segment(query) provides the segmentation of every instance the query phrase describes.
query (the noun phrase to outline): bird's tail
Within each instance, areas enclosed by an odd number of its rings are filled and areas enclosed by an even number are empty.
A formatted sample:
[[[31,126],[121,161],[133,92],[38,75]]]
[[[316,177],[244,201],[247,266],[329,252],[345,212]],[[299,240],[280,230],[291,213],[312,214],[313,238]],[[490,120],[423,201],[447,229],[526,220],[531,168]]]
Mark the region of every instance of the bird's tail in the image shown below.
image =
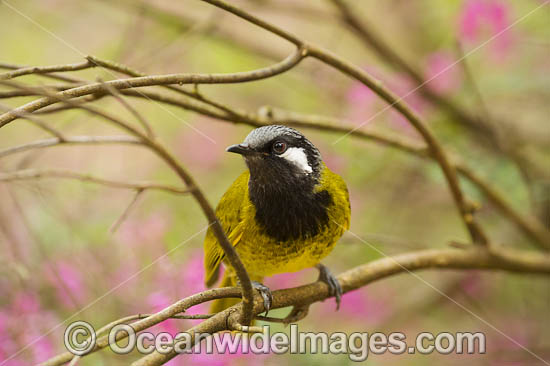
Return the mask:
[[[213,301],[210,308],[210,313],[217,313],[222,311],[238,303],[241,300],[237,298],[224,298],[218,299]],[[221,282],[219,287],[224,287],[237,286],[236,277],[233,273],[227,273],[231,271],[225,271]]]

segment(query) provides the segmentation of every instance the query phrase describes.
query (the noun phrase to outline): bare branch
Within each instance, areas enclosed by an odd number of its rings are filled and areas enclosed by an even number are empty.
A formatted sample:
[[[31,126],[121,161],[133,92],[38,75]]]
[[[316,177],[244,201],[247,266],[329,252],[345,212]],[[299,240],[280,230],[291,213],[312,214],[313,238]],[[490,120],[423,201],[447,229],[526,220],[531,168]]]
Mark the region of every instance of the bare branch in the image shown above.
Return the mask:
[[[0,91],[0,99],[5,99],[17,97],[34,96],[38,94],[34,91],[33,92],[34,87],[29,87],[29,90],[25,90],[17,89],[19,90]],[[74,87],[76,85],[45,85],[36,88],[37,90],[44,89],[59,91],[66,90]]]
[[[257,114],[232,108],[229,113],[222,113],[211,108],[190,100],[151,91],[121,90],[122,94],[134,97],[149,99],[190,110],[210,117],[234,123],[241,123],[257,127],[272,123],[289,125],[294,127],[346,134],[354,137],[371,141],[400,150],[418,157],[434,159],[428,149],[414,142],[396,138],[377,133],[355,129],[350,122],[323,116],[308,115],[291,112],[280,109],[272,109],[272,115],[267,118]],[[527,219],[523,217],[496,192],[497,191],[465,165],[454,163],[457,172],[476,185],[485,196],[509,219],[524,233],[543,249],[550,250],[550,235],[544,227],[535,217]],[[77,108],[73,105],[64,105],[56,108],[60,109],[68,109]],[[93,100],[106,95],[93,94]],[[11,149],[0,151],[0,158]],[[44,95],[38,90],[33,90],[34,95]]]
[[[376,80],[363,70],[342,59],[333,53],[303,41],[294,35],[274,25],[264,21],[234,6],[219,0],[201,0],[227,11],[273,33],[293,43],[304,50],[304,54],[313,57],[338,70],[344,74],[359,81],[370,89],[406,118],[423,138],[430,149],[431,154],[440,166],[446,179],[456,205],[463,221],[472,239],[476,243],[486,245],[488,240],[482,229],[474,220],[471,207],[467,204],[459,184],[455,169],[449,162],[445,152],[433,134],[414,111],[406,105],[404,101],[382,85],[380,81]]]
[[[477,186],[480,190],[492,203],[499,210],[513,222],[521,230],[544,250],[550,251],[550,233],[536,217],[524,217],[515,210],[511,206],[502,195],[472,171],[461,165],[457,165],[457,171]]]
[[[188,189],[198,203],[209,222],[209,226],[212,230],[224,252],[227,259],[234,269],[241,285],[243,297],[243,306],[246,311],[243,312],[242,324],[249,325],[253,317],[252,312],[253,289],[250,278],[243,264],[232,245],[227,238],[225,232],[215,214],[214,210],[202,192],[198,187],[190,173],[188,173],[174,156],[160,143],[156,140],[151,139],[140,131],[136,129],[131,125],[111,114],[93,107],[76,103],[61,96],[61,93],[53,94],[43,91],[44,95],[47,95],[46,99],[56,102],[61,102],[74,107],[82,109],[88,112],[101,117],[106,120],[127,131],[141,140],[143,145],[147,147],[163,160],[178,176],[186,185]],[[22,88],[26,87],[9,82],[9,85]],[[103,84],[98,84],[103,88]]]
[[[80,81],[81,80],[75,78],[64,75],[49,73],[41,73],[43,74],[38,74],[46,78],[73,83],[79,83]],[[19,65],[0,62],[0,69],[16,70],[21,69],[26,69],[30,67],[25,66]]]
[[[105,144],[124,144],[143,145],[140,140],[133,137],[121,135],[123,136],[75,136],[59,138],[54,138],[39,140],[5,149],[0,151],[0,158],[10,155],[35,149],[50,147],[52,146],[80,144],[86,145]]]
[[[366,22],[360,20],[352,9],[348,6],[344,0],[330,0],[340,12],[342,20],[373,50],[378,54],[381,59],[400,70],[404,71],[413,81],[419,85],[426,85],[427,83],[420,71],[414,67],[389,46],[374,30],[370,28]],[[435,104],[442,107],[449,115],[453,116],[455,120],[468,128],[470,132],[476,132],[472,135],[478,138],[483,137],[484,146],[488,146],[494,149],[499,147],[493,137],[493,132],[489,124],[472,115],[454,102],[434,92],[428,87],[423,87],[418,90],[422,95]]]
[[[143,196],[144,190],[142,189],[138,189],[135,194],[131,201],[119,218],[113,224],[109,230],[111,233],[115,233],[120,226],[128,216],[133,208],[137,205],[138,200]]]
[[[306,56],[303,49],[298,49],[284,60],[277,64],[264,68],[251,71],[226,74],[176,74],[147,76],[106,81],[105,84],[109,85],[116,89],[124,89],[158,85],[181,84],[216,84],[239,83],[259,80],[271,77],[287,71],[295,66]],[[100,83],[87,84],[89,85],[80,86],[63,91],[56,94],[56,98],[47,97],[28,103],[9,112],[0,115],[0,128],[12,121],[18,118],[18,113],[26,112],[30,113],[55,103],[62,99],[67,99],[79,97],[100,92],[105,87]]]
[[[102,82],[106,90],[124,107],[133,115],[134,115],[139,122],[146,131],[147,135],[150,139],[156,138],[150,125],[144,117],[133,107],[123,98],[120,95],[117,89],[116,89],[111,86]]]
[[[323,116],[308,115],[285,111],[281,109],[273,109],[272,114],[268,119],[257,114],[231,108],[231,113],[221,113],[213,109],[190,100],[149,91],[121,90],[122,94],[134,97],[146,98],[193,111],[214,118],[234,123],[241,123],[257,127],[272,123],[289,125],[295,127],[346,134],[354,137],[371,141],[400,150],[418,157],[434,159],[427,148],[410,141],[377,133],[354,129],[351,123]],[[525,219],[497,193],[495,189],[463,164],[455,165],[458,173],[476,185],[481,191],[494,205],[498,209],[522,231],[544,249],[550,249],[550,235],[544,227],[536,218]],[[65,109],[71,109],[76,107],[69,105],[65,105],[56,108]],[[0,153],[0,158],[11,149]],[[34,90],[35,95],[43,95],[38,91]]]
[[[48,66],[33,66],[24,68],[20,68],[13,71],[4,73],[0,73],[0,80],[6,80],[15,78],[20,76],[34,74],[48,74],[56,72],[61,72],[74,71],[86,69],[95,66],[94,64],[87,60],[79,63],[71,64],[58,65]]]
[[[491,254],[485,247],[473,247],[467,250],[449,249],[426,250],[403,254],[393,257],[387,257],[370,262],[342,273],[337,278],[342,287],[344,293],[357,289],[375,281],[380,280],[401,273],[406,273],[426,269],[453,269],[466,270],[470,269],[493,270],[503,270],[513,272],[525,273],[550,274],[550,257],[540,254],[498,248],[498,255]],[[309,304],[321,301],[330,297],[328,285],[323,282],[317,282],[295,288],[273,291],[273,309],[291,306]],[[238,321],[241,311],[241,303],[221,312],[187,331],[192,335],[196,332],[207,333],[214,333],[222,330],[231,329]],[[135,366],[156,366],[161,365],[178,355],[173,350],[165,354],[154,352],[141,358],[131,365]],[[254,315],[263,312],[263,303],[261,297],[257,296],[254,303]]]
[[[27,169],[13,172],[4,173],[0,173],[0,181],[9,182],[13,181],[30,180],[49,178],[65,178],[72,179],[99,184],[115,188],[132,189],[140,191],[147,190],[161,190],[176,194],[186,194],[191,193],[191,190],[168,185],[159,184],[151,182],[142,182],[120,181],[112,180],[96,177],[92,175],[63,169]]]
[[[233,297],[236,298],[241,298],[241,289],[236,287],[225,287],[212,289],[187,297],[148,317],[131,324],[132,328],[137,332],[147,329],[171,317],[183,312],[196,305],[216,299]],[[71,360],[74,356],[71,352],[66,352],[49,359],[38,366],[48,366],[61,365]],[[108,335],[97,339],[96,345],[88,354],[95,352],[108,346],[109,344]],[[115,340],[118,341],[126,338],[125,333],[119,332]],[[118,320],[110,324],[118,322]]]
[[[36,125],[38,127],[45,131],[54,136],[61,141],[65,140],[64,139],[63,135],[58,131],[54,128],[50,126],[39,118],[28,113],[18,112],[19,117],[29,121]],[[0,103],[0,109],[7,111],[11,111],[12,109],[11,107]]]
[[[498,270],[521,273],[550,274],[550,257],[536,253],[499,248],[498,254],[494,254],[483,248],[471,247],[467,250],[451,249],[432,249],[402,254],[394,257],[387,257],[372,261],[349,270],[337,276],[344,293],[363,287],[373,282],[387,278],[397,274],[427,269],[484,270]],[[131,325],[136,332],[149,328],[186,310],[195,305],[216,299],[231,297],[240,297],[240,289],[235,287],[226,287],[205,291],[181,300],[157,313]],[[325,300],[331,296],[328,286],[323,282],[315,282],[310,284],[288,289],[273,291],[273,309],[299,305],[306,305]],[[194,332],[213,333],[238,326],[243,306],[238,304],[217,314],[204,316],[208,319],[187,331],[194,334]],[[161,365],[177,355],[173,351],[165,356],[154,353],[143,358],[134,363],[135,366],[152,365]],[[38,366],[54,366],[64,364],[72,359],[73,354],[66,352],[42,363]],[[259,295],[254,298],[253,309],[255,316],[263,312],[263,300]],[[100,337],[91,353],[109,346],[107,336]],[[102,328],[111,327],[122,322],[133,320],[136,315],[120,319]],[[127,337],[121,331],[117,336],[117,342]],[[268,322],[273,319],[265,318]]]

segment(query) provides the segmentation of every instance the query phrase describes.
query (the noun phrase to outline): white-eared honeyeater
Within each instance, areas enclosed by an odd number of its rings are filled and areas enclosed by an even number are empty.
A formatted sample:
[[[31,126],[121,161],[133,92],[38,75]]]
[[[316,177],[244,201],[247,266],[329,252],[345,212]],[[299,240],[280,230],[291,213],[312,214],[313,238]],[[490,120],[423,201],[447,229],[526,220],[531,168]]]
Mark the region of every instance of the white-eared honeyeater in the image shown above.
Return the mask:
[[[246,137],[243,143],[228,147],[227,151],[243,155],[248,170],[239,176],[222,197],[216,209],[216,214],[229,239],[239,255],[253,282],[254,287],[259,290],[264,299],[264,305],[269,311],[271,295],[269,289],[261,284],[263,277],[281,273],[298,271],[315,265],[320,271],[320,280],[326,281],[339,306],[341,291],[339,283],[320,262],[331,250],[350,224],[350,207],[348,191],[345,183],[341,177],[329,170],[322,160],[320,152],[303,134],[289,127],[278,125],[270,125],[255,129]],[[208,230],[204,244],[205,254],[206,284],[209,288],[217,281],[221,262],[227,265],[221,286],[237,286],[237,278],[232,268],[224,259],[224,253],[212,231]],[[218,312],[238,302],[238,299],[220,299],[213,302],[211,312]]]

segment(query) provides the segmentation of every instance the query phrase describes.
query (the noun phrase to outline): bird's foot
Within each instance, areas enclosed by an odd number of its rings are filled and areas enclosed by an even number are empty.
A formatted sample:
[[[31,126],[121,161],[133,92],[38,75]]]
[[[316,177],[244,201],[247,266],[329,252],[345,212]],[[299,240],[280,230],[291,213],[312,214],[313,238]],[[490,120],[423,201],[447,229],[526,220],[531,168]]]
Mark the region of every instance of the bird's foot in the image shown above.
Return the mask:
[[[309,304],[305,305],[294,305],[291,311],[283,320],[284,325],[286,326],[291,323],[295,323],[303,319],[307,316],[309,309]]]
[[[262,297],[263,299],[263,303],[265,311],[265,315],[266,317],[268,313],[271,308],[273,297],[271,290],[266,286],[256,281],[251,281],[252,285],[252,287],[258,291]]]
[[[330,271],[327,267],[322,264],[315,265],[319,270],[319,274],[318,281],[324,282],[328,285],[329,289],[329,295],[335,297],[336,301],[336,310],[339,310],[341,299],[343,292],[341,286],[336,278]]]

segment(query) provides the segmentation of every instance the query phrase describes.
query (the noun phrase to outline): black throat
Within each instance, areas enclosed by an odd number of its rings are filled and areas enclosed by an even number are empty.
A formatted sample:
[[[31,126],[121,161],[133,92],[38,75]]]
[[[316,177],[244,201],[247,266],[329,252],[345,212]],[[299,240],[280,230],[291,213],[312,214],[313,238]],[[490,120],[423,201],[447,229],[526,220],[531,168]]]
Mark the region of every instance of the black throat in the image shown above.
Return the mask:
[[[270,169],[260,169],[253,164],[249,164],[250,173],[249,188],[249,197],[256,209],[256,221],[267,235],[281,242],[312,237],[318,234],[329,221],[327,210],[333,199],[325,189],[315,193],[314,189],[318,182],[318,174],[301,174],[286,166],[272,165]]]

